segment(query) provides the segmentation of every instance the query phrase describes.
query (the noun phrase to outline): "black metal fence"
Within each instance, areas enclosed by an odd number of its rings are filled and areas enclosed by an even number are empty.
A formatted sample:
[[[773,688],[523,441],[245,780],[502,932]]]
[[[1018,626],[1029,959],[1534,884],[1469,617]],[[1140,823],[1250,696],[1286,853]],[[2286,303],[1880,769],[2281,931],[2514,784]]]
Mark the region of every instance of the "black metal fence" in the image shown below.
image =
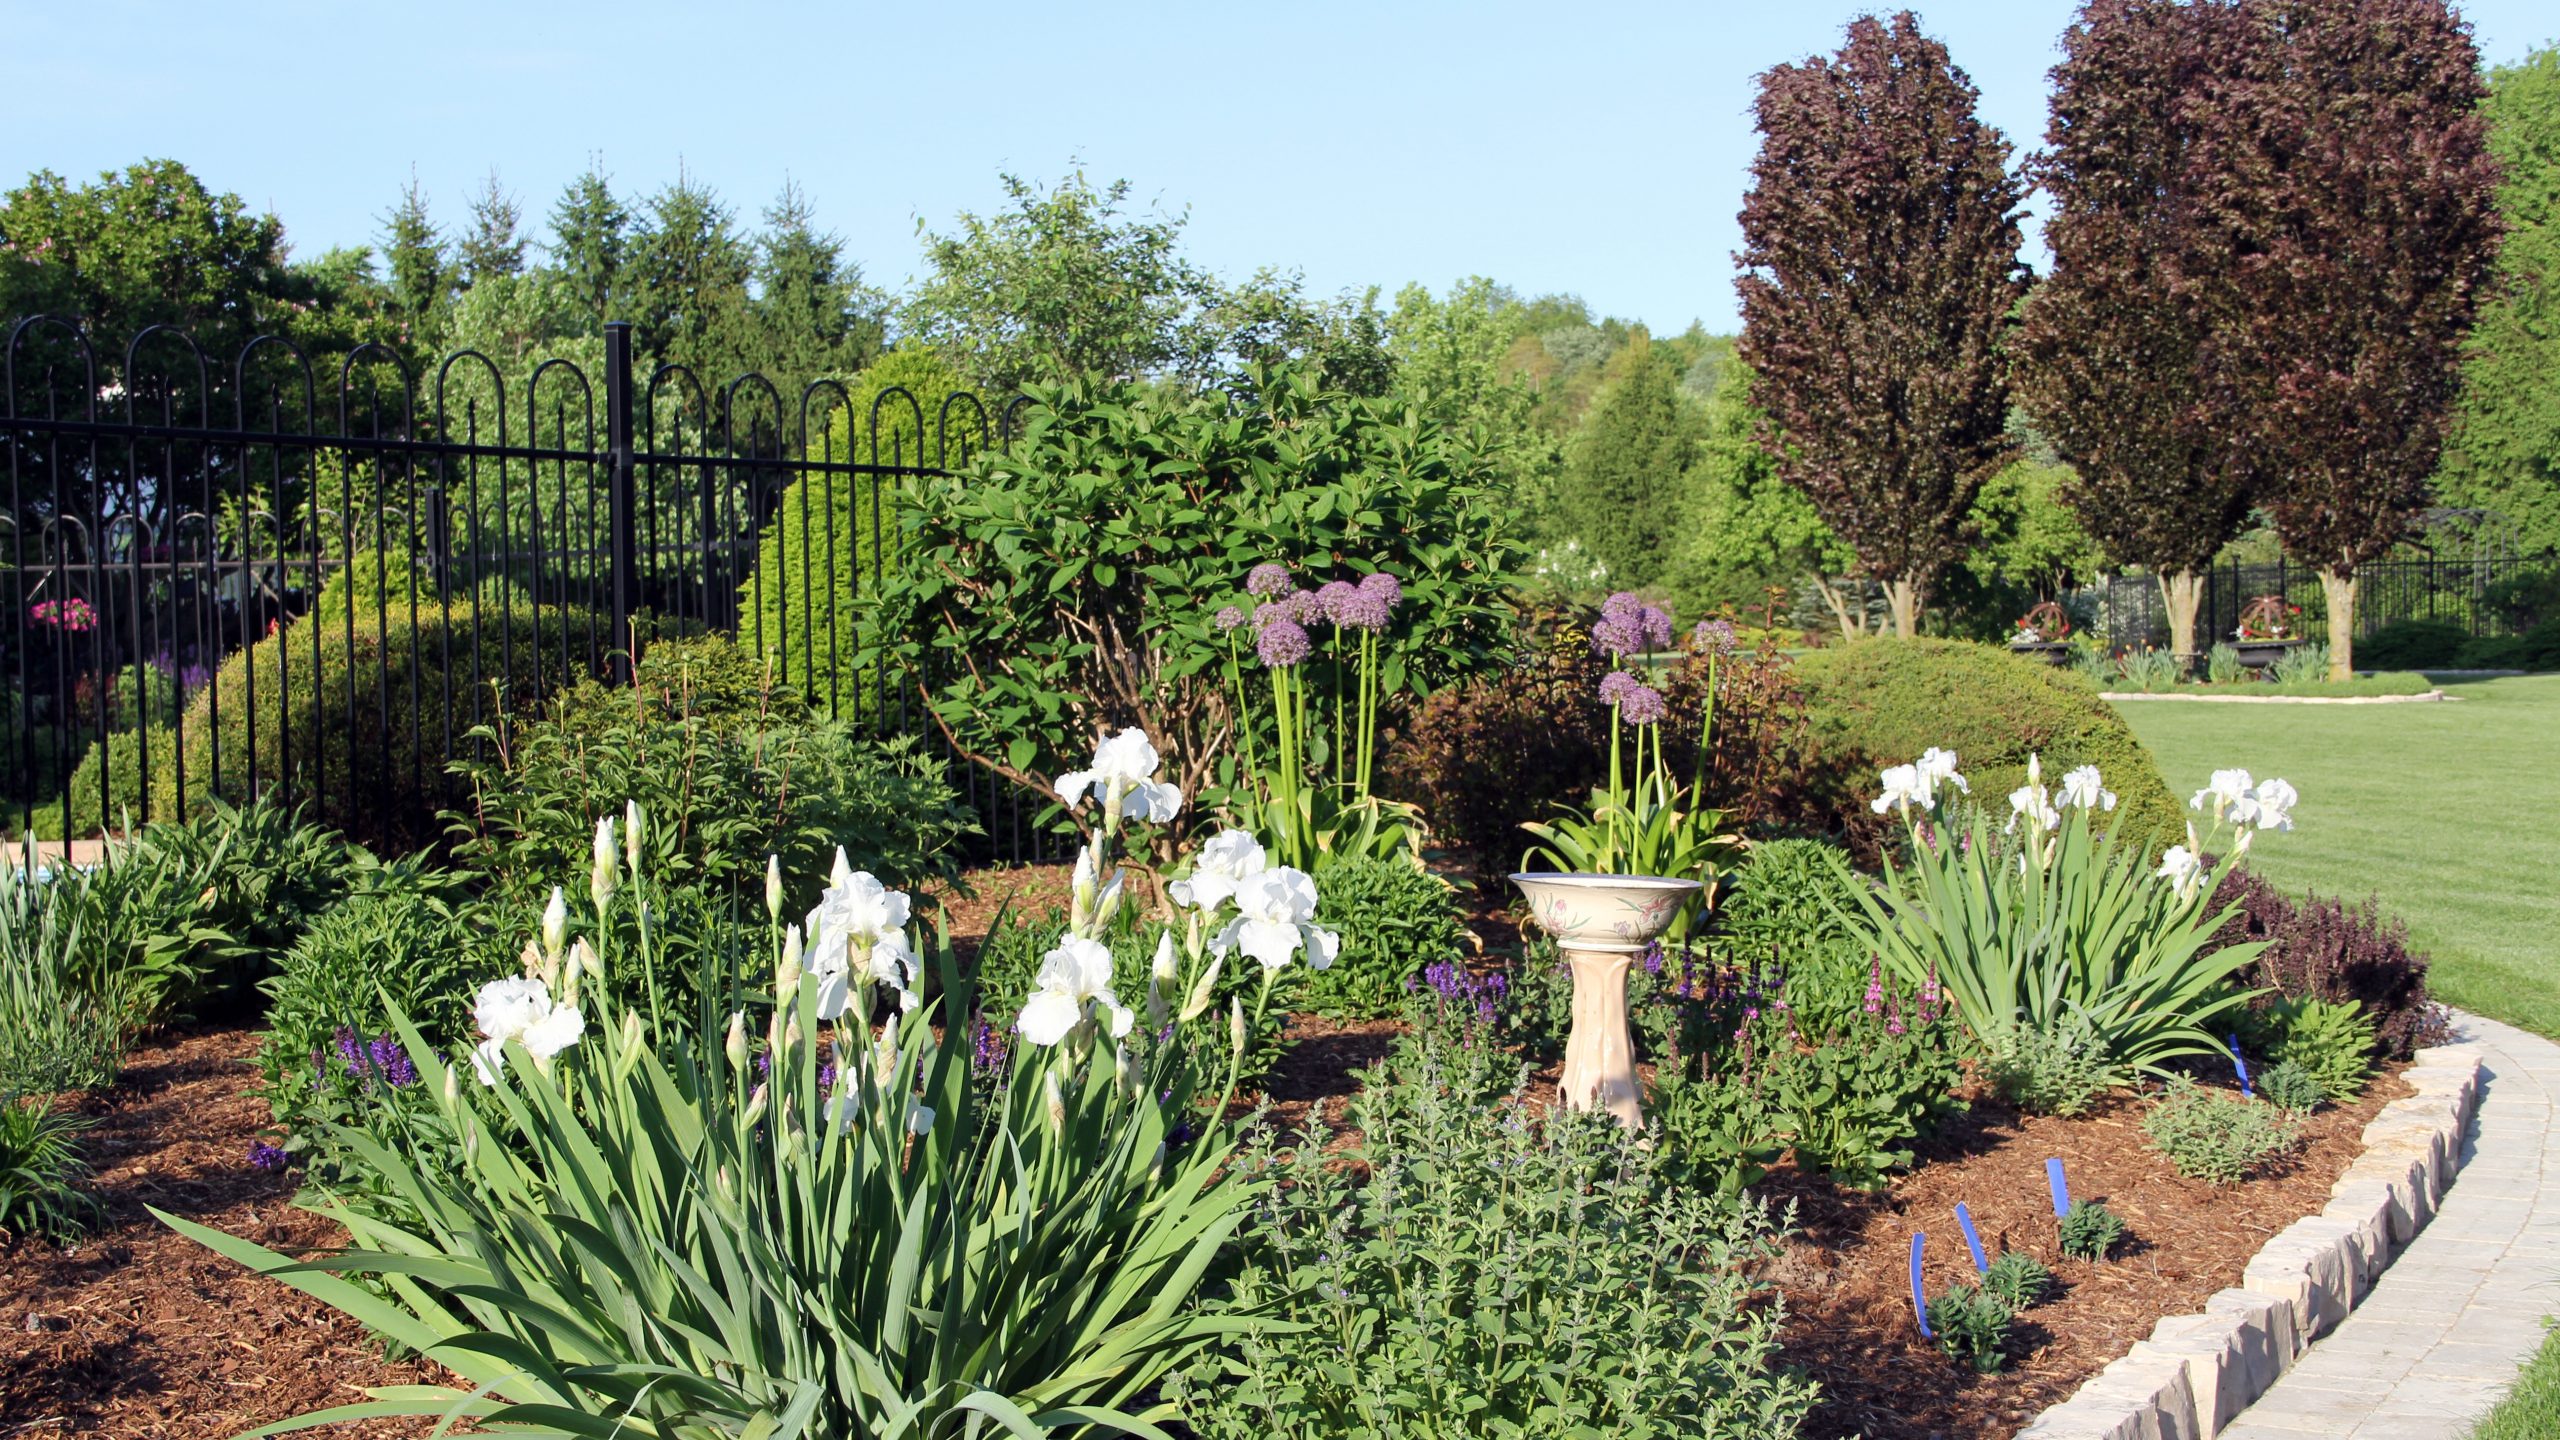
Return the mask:
[[[635,374],[630,326],[606,325],[599,373],[555,357],[512,378],[489,356],[465,351],[416,376],[391,351],[366,346],[318,366],[289,341],[263,336],[218,363],[181,332],[157,327],[104,356],[73,321],[40,316],[8,326],[0,360],[0,764],[8,829],[56,838],[146,816],[183,815],[210,793],[345,808],[377,788],[434,777],[492,711],[583,677],[623,680],[653,635],[730,632],[829,715],[895,732],[915,727],[906,678],[858,668],[852,650],[861,598],[877,585],[896,527],[883,497],[908,476],[944,473],[1000,438],[1012,417],[959,392],[928,409],[903,388],[865,396],[830,378],[785,391],[755,374],[714,387],[679,364]],[[964,765],[954,772],[1002,852],[1021,852],[1025,815],[1010,785]],[[297,686],[343,690],[344,706],[284,704]]]
[[[2554,561],[2530,557],[2439,558],[2423,556],[2374,562],[2359,568],[2355,628],[2359,639],[2397,621],[2428,620],[2459,625],[2476,637],[2516,634],[2518,612],[2505,600],[2516,588],[2550,572]],[[2224,564],[2208,571],[2198,613],[2198,640],[2207,645],[2232,638],[2242,608],[2257,597],[2275,594],[2301,607],[2304,632],[2324,639],[2328,604],[2315,569],[2280,561],[2269,565]],[[2074,591],[2070,603],[2115,644],[2167,646],[2171,633],[2158,581],[2149,576],[2113,576]]]

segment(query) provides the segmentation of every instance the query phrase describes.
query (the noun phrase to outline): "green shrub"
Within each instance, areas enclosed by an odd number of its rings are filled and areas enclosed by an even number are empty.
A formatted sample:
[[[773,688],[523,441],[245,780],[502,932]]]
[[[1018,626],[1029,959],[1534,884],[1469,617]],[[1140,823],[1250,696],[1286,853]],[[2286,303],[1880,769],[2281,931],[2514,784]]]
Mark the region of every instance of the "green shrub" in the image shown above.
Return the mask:
[[[1952,1285],[1929,1303],[1928,1316],[1937,1346],[1946,1354],[1977,1373],[1995,1373],[2005,1366],[2013,1319],[2011,1305],[1986,1285],[1981,1287],[1961,1282]]]
[[[2006,1250],[1995,1259],[1984,1273],[1982,1287],[1997,1296],[2015,1312],[2034,1308],[2049,1292],[2054,1282],[2052,1272],[2044,1263],[2032,1255],[2022,1251]]]
[[[2357,1004],[2376,1024],[2380,1053],[2404,1059],[2419,1047],[2441,1043],[2449,1030],[2445,1011],[2431,999],[2426,982],[2429,957],[2411,951],[2406,923],[2383,914],[2372,897],[2357,905],[2313,895],[2295,898],[2244,866],[2226,877],[2223,893],[2240,907],[2221,937],[2227,943],[2262,941],[2266,947],[2234,982],[2265,993],[2267,1005],[2277,999],[2306,997]],[[2247,1016],[2242,1028],[2256,1031]]]
[[[2359,667],[2377,670],[2424,670],[2452,668],[2471,637],[2468,628],[2450,621],[2413,619],[2390,622],[2357,641],[2354,658]]]
[[[87,746],[69,779],[67,824],[57,828],[68,836],[85,838],[120,832],[129,824],[174,817],[174,786],[165,795],[147,781],[176,762],[177,732],[165,727],[119,730]]]
[[[2182,840],[2186,820],[2151,757],[2111,705],[2043,665],[2010,655],[2003,648],[1953,641],[1876,638],[1811,652],[1795,664],[1810,710],[1813,739],[1824,758],[1820,777],[1834,810],[1865,816],[1878,771],[1938,746],[1957,752],[1978,796],[1995,799],[2022,785],[2029,755],[2040,754],[2048,776],[2095,763],[2121,798],[2113,827],[2129,841],[2155,848]]]
[[[1277,1179],[1240,1237],[1244,1265],[1209,1316],[1234,1323],[1266,1314],[1286,1328],[1240,1336],[1181,1377],[1172,1394],[1187,1425],[1205,1440],[1326,1440],[1342,1436],[1637,1435],[1745,1440],[1797,1434],[1814,1389],[1779,1363],[1779,1310],[1753,1272],[1777,1253],[1778,1237],[1763,1205],[1667,1184],[1661,1155],[1604,1116],[1529,1106],[1518,1065],[1491,1053],[1412,1036],[1364,1079],[1350,1116],[1362,1135],[1356,1171],[1330,1164],[1325,1127],[1313,1122],[1286,1155],[1267,1127],[1240,1160],[1247,1175]],[[1520,1383],[1525,1356],[1537,1360],[1538,1381]]]
[[[2252,672],[2240,662],[2237,647],[2227,642],[2214,644],[2207,656],[2207,681],[2216,685],[2234,684],[2254,679]]]
[[[2127,1235],[2127,1226],[2102,1201],[2084,1200],[2073,1201],[2059,1223],[2059,1244],[2064,1254],[2096,1263],[2105,1261]]]
[[[373,544],[359,536],[347,561],[328,575],[310,610],[310,619],[342,625],[351,618],[360,625],[408,621],[413,609],[421,614],[436,610],[441,603],[435,578],[419,566],[406,546],[387,544],[378,552]]]
[[[2299,1063],[2290,1060],[2276,1062],[2256,1077],[2256,1090],[2266,1101],[2292,1114],[2309,1114],[2329,1099],[2326,1089],[2312,1072]]]
[[[78,1137],[91,1123],[73,1111],[55,1109],[44,1098],[0,1095],[0,1239],[37,1236],[64,1243],[73,1238],[104,1212],[95,1199],[78,1187],[90,1170],[79,1154]]]
[[[874,671],[859,666],[861,627],[885,567],[896,564],[906,522],[899,477],[805,474],[783,491],[778,510],[760,539],[756,572],[742,588],[738,643],[751,654],[772,659],[778,679],[813,696],[822,712],[849,717],[895,714],[912,697],[884,686]],[[833,407],[806,450],[808,459],[911,467],[957,465],[994,429],[995,416],[972,402],[958,373],[932,351],[912,345],[883,356],[849,384],[850,406]],[[944,405],[949,404],[949,454],[943,454]],[[915,404],[888,392],[902,388]]]
[[[2355,1001],[2333,1002],[2307,996],[2278,999],[2248,1016],[2256,1049],[2277,1064],[2291,1063],[2307,1072],[2329,1099],[2348,1100],[2361,1093],[2371,1068],[2377,1026]]]
[[[1745,963],[1765,961],[1783,973],[1785,996],[1803,1028],[1819,1033],[1852,1023],[1863,1005],[1870,960],[1857,931],[1858,894],[1868,883],[1854,871],[1846,851],[1821,841],[1780,838],[1751,846],[1742,865],[1731,873],[1731,892],[1719,905],[1714,935],[1728,958]]]
[[[640,805],[653,876],[761,911],[766,856],[778,856],[791,894],[819,889],[839,847],[853,865],[897,886],[957,874],[953,845],[976,825],[950,787],[945,766],[912,736],[881,738],[841,721],[808,720],[796,699],[776,705],[761,691],[760,666],[724,641],[655,646],[635,688],[583,683],[557,697],[542,718],[508,726],[482,744],[461,746],[454,768],[470,785],[470,807],[451,816],[456,860],[492,877],[495,894],[536,909],[558,875],[580,873],[598,821]]]
[[[84,926],[95,926],[87,876],[75,872],[32,880],[21,867],[0,864],[0,1097],[98,1089],[112,1083],[121,1065],[125,1022],[119,1010],[81,987]]]
[[[2106,1037],[2079,1011],[2070,1011],[2050,1030],[2021,1027],[2010,1030],[1994,1046],[1986,1067],[1988,1077],[2001,1097],[2031,1113],[2071,1117],[2085,1113],[2098,1097],[2123,1083],[2123,1074],[2110,1058]]]
[[[1461,957],[1467,936],[1448,884],[1409,861],[1354,858],[1324,868],[1317,874],[1324,925],[1341,935],[1341,948],[1330,969],[1307,972],[1298,993],[1297,1004],[1339,1019],[1379,1018],[1397,1013],[1426,966]]]
[[[450,751],[469,748],[468,732],[500,713],[532,713],[548,693],[591,674],[606,640],[603,624],[589,612],[546,606],[538,620],[528,608],[508,619],[458,603],[452,611],[422,611],[414,624],[399,614],[386,626],[299,620],[227,659],[209,686],[190,703],[182,731],[189,810],[210,793],[238,804],[255,792],[287,794],[307,808],[310,818],[380,851],[408,851],[440,838],[440,814],[468,798],[467,782],[445,771]],[[177,771],[154,760],[154,810],[178,813]]]
[[[2116,662],[2118,680],[2124,688],[2145,693],[2156,693],[2170,691],[2182,677],[2180,662],[2175,654],[2146,646],[2127,650]]]
[[[2560,669],[2560,616],[2542,621],[2521,634],[2501,637],[2480,637],[2467,643],[2455,659],[2455,668],[2512,669],[2542,672]]]
[[[2266,679],[2276,686],[2316,686],[2329,682],[2329,648],[2325,642],[2306,641],[2283,650],[2266,668]]]
[[[2295,1122],[2276,1106],[2216,1090],[2205,1089],[2182,1076],[2172,1078],[2164,1095],[2145,1118],[2142,1126],[2152,1148],[2168,1159],[2181,1175],[2218,1184],[2235,1184],[2285,1159],[2299,1147],[2303,1135]]]
[[[471,998],[481,984],[511,973],[530,925],[508,922],[463,898],[457,878],[428,870],[410,859],[368,873],[353,894],[313,922],[263,985],[269,1001],[267,1028],[257,1056],[261,1093],[288,1138],[284,1149],[300,1156],[332,1136],[331,1122],[349,1120],[352,1108],[416,1081],[416,1064],[396,1034],[386,995],[437,1053],[448,1053],[472,1038]]]
[[[1391,572],[1404,590],[1396,622],[1377,637],[1388,711],[1496,662],[1517,517],[1473,436],[1399,402],[1350,396],[1326,389],[1312,360],[1250,369],[1238,384],[1249,396],[1181,395],[1139,378],[1033,387],[1015,440],[948,474],[917,479],[903,545],[913,564],[885,568],[862,663],[936,679],[926,702],[961,749],[1035,790],[1084,763],[1097,729],[1142,723],[1176,768],[1166,778],[1195,798],[1211,783],[1231,738],[1228,666],[1235,634],[1215,628],[1256,564],[1338,556],[1345,573]],[[1239,680],[1256,692],[1265,683],[1256,669]]]

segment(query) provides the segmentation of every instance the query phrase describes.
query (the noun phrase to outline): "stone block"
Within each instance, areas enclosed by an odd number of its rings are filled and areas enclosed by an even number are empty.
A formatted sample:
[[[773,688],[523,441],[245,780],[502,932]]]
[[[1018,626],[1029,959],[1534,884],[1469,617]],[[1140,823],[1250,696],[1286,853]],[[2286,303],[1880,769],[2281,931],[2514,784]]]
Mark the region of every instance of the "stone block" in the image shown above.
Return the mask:
[[[2346,1188],[2344,1193],[2335,1194],[2322,1213],[2351,1227],[2347,1236],[2352,1286],[2347,1303],[2350,1309],[2361,1303],[2396,1252],[2392,1237],[2396,1205],[2386,1181],[2367,1180]]]
[[[2085,1383],[2071,1399],[2044,1412],[2018,1436],[2018,1440],[2204,1440],[2185,1359],[2144,1341]]]
[[[2355,1262],[2349,1238],[2355,1228],[2342,1220],[2323,1215],[2300,1219],[2269,1241],[2245,1268],[2242,1288],[2285,1302],[2293,1311],[2298,1340],[2306,1343],[2326,1333],[2346,1316],[2355,1292]]]
[[[2204,1313],[2163,1319],[2145,1345],[2160,1355],[2174,1357],[2184,1366],[2198,1440],[2210,1440],[2279,1379],[2291,1357],[2290,1339],[2278,1330],[2290,1324],[2281,1307],[2266,1297],[2229,1289],[2212,1298]]]

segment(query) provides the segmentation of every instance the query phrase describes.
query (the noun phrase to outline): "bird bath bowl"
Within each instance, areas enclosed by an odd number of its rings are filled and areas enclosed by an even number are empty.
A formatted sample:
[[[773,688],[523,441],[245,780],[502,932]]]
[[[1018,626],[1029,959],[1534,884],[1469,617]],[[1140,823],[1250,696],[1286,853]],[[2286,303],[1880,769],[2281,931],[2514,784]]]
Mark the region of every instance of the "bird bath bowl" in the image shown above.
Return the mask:
[[[1633,957],[1663,933],[1686,902],[1703,888],[1701,882],[1667,877],[1531,872],[1508,877],[1523,892],[1539,925],[1556,940],[1573,976],[1572,1022],[1559,1088],[1561,1102],[1577,1109],[1605,1109],[1631,1130],[1641,1126],[1640,1089],[1634,1067],[1627,1006],[1627,973]]]

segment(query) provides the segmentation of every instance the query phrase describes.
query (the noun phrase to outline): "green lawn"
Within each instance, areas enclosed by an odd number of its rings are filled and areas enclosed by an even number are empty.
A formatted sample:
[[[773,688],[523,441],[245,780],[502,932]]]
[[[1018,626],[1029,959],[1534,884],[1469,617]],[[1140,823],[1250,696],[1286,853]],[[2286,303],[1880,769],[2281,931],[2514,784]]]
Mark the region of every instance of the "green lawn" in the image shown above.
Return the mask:
[[[2362,706],[2227,705],[2132,702],[2119,706],[2181,798],[2201,787],[2212,769],[2234,766],[2290,780],[2302,793],[2295,832],[2260,836],[2250,863],[2280,884],[2357,898],[2372,894],[2409,924],[2414,945],[2433,954],[2432,987],[2448,1002],[2560,1039],[2560,675],[2447,684],[2451,702]]]
[[[2560,1433],[2560,1334],[2548,1340],[2521,1374],[2514,1389],[2473,1433],[2473,1440],[2547,1440]]]

